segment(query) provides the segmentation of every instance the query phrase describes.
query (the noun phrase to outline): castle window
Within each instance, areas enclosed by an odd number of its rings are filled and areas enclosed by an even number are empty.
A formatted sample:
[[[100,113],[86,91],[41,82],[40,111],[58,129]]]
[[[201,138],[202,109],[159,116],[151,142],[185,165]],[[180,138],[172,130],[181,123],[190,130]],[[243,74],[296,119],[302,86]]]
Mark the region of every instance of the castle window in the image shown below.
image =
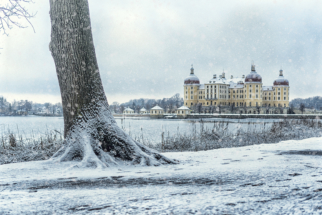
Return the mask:
[[[193,99],[193,96],[191,96],[191,99]]]
[[[251,93],[253,91],[250,90],[249,92]]]
[[[193,87],[190,88],[193,89]]]
[[[256,94],[256,98],[258,98],[258,94]]]
[[[280,100],[280,97],[278,97],[278,100]]]
[[[284,100],[286,100],[286,97],[284,97]]]
[[[258,93],[258,90],[255,91]]]
[[[278,92],[278,95],[280,95],[280,92]]]
[[[258,85],[255,86],[258,88]]]
[[[251,97],[251,93],[249,97],[250,99]]]

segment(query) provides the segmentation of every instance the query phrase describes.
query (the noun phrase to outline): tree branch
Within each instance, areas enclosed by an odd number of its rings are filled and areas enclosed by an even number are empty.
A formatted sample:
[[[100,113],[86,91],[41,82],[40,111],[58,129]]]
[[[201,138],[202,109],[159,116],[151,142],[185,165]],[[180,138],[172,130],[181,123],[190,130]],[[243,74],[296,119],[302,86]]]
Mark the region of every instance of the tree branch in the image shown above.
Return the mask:
[[[34,17],[37,14],[32,14],[27,11],[25,7],[25,4],[32,3],[34,2],[31,0],[7,0],[7,4],[3,5],[0,4],[0,33],[2,30],[3,34],[8,35],[7,31],[9,30],[7,29],[12,29],[13,26],[16,26],[20,28],[26,28],[27,26],[21,24],[20,20],[22,19],[28,22],[32,27],[34,32],[36,32],[35,31],[34,27],[30,21],[30,19]]]

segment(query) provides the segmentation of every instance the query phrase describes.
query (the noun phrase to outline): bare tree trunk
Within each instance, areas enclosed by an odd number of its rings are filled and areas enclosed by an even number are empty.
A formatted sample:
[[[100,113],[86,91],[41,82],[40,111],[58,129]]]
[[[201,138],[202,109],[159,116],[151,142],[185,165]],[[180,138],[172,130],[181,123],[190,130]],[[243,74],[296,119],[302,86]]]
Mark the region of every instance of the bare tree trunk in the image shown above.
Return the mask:
[[[121,163],[148,165],[157,165],[176,162],[167,158],[135,141],[119,128],[110,111],[101,80],[93,42],[90,19],[88,0],[50,0],[51,35],[50,50],[54,59],[61,92],[64,118],[64,133],[65,141],[64,145],[51,159],[51,161],[57,162],[76,160],[81,161],[80,166],[104,167]]]

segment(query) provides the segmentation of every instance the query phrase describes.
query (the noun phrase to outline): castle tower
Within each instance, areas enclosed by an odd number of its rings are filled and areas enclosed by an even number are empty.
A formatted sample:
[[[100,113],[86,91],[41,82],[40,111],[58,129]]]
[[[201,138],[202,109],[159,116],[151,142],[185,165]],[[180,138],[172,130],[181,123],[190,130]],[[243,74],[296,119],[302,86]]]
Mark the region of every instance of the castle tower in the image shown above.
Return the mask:
[[[184,79],[184,106],[190,107],[197,104],[198,102],[198,92],[200,84],[199,78],[194,74],[194,70],[193,65],[191,65],[190,74],[187,78]]]
[[[249,107],[263,106],[262,105],[262,77],[256,72],[255,65],[256,64],[252,63],[251,68],[251,73],[246,76],[245,81],[245,85],[244,89],[245,93],[245,97],[244,101],[246,106]]]

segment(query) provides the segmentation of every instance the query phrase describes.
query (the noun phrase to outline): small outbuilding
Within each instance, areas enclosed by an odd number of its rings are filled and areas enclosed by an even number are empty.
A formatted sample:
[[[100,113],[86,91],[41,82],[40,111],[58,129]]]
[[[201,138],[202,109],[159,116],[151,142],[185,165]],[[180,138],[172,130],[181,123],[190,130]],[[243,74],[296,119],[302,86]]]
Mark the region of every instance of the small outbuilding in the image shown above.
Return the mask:
[[[144,107],[140,109],[140,114],[147,114],[148,112]]]
[[[164,113],[163,107],[162,109],[161,107],[157,105],[151,109],[150,112],[150,116],[152,117],[156,117],[160,118],[158,117],[163,117]]]
[[[134,110],[128,107],[129,108],[126,108],[123,112],[123,114],[134,114]]]
[[[188,115],[189,115],[191,111],[188,107],[184,106],[181,107],[176,110],[176,112],[178,117],[180,118],[184,118]]]

